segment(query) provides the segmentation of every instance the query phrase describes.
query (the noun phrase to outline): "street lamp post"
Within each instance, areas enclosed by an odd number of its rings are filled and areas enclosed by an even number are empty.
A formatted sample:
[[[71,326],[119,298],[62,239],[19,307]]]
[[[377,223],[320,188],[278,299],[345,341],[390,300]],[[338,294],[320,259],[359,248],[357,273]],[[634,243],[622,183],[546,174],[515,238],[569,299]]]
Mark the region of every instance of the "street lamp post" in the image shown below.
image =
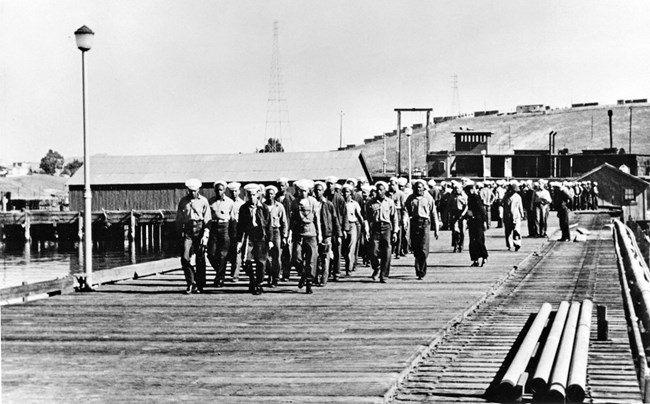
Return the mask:
[[[84,256],[85,284],[80,285],[81,290],[89,291],[92,290],[92,197],[90,186],[90,169],[87,137],[86,130],[86,113],[85,90],[85,61],[84,57],[85,53],[91,49],[94,37],[94,32],[85,25],[74,32],[78,49],[81,50],[82,62],[82,98],[83,120],[84,165],[84,200],[85,204],[84,211]]]

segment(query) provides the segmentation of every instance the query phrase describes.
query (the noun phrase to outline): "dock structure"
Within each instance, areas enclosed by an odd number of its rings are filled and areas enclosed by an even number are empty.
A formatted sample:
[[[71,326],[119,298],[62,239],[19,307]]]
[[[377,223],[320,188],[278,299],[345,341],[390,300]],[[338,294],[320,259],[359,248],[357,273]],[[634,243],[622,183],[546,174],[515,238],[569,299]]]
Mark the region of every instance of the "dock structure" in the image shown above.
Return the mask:
[[[173,225],[177,212],[173,210],[154,209],[156,210],[103,210],[91,213],[92,225],[98,230],[93,232],[95,244],[110,240],[122,240],[132,242],[138,248],[160,248],[165,238],[170,238],[174,236]],[[0,212],[0,233],[5,241],[12,243],[21,242],[29,243],[47,240],[60,241],[80,241],[83,237],[83,213],[75,211],[35,211],[26,210],[20,211]]]
[[[606,402],[608,398],[622,397],[628,402],[641,401],[633,359],[625,339],[625,326],[610,230],[603,227],[608,217],[592,213],[577,215],[580,226],[593,230],[586,242],[562,243],[540,239],[524,239],[521,251],[506,251],[501,228],[485,232],[490,262],[484,267],[470,267],[469,255],[451,253],[449,232],[442,232],[439,240],[431,240],[430,269],[424,281],[416,278],[411,257],[394,260],[389,283],[383,284],[370,280],[371,268],[359,267],[351,276],[308,295],[297,288],[297,279],[257,297],[248,294],[246,282],[226,283],[225,289],[207,289],[205,294],[185,296],[182,271],[104,285],[96,293],[63,295],[44,300],[2,308],[2,402],[140,402],[144,401],[354,403],[418,401],[439,402],[443,401],[486,402],[485,394],[518,333],[543,300],[556,305],[555,299],[593,298],[594,304],[607,304],[610,316],[609,341],[597,342],[592,335],[588,373],[587,400]]]

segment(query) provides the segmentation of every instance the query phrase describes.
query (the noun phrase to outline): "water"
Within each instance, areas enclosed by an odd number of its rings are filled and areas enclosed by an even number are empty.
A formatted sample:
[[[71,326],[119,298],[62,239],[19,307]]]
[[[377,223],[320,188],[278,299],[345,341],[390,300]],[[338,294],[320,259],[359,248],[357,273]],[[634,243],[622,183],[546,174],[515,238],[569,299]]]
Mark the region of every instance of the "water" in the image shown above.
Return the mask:
[[[0,242],[0,288],[18,286],[24,283],[34,283],[63,277],[70,274],[84,273],[83,262],[83,250],[78,247],[69,251],[60,251],[56,243],[51,242],[37,248],[33,245],[26,244],[22,249],[10,248]],[[136,249],[133,253],[128,247],[116,247],[93,252],[93,272],[121,266],[179,256],[178,251],[172,250],[161,251],[145,250],[140,251]]]

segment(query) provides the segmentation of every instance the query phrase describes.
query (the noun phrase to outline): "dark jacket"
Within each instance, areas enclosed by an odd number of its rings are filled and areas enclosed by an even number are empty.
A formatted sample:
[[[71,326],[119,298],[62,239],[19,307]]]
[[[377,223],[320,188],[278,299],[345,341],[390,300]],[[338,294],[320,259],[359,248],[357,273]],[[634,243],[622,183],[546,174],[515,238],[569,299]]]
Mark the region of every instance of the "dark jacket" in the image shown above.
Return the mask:
[[[292,204],[295,198],[293,195],[286,191],[282,194],[285,196],[282,202],[281,202],[284,208],[287,215],[287,223],[291,223],[291,214],[292,214],[291,210]],[[283,195],[276,195],[275,199],[279,201],[279,198]]]
[[[328,237],[342,237],[341,228],[338,221],[334,218],[336,217],[334,205],[330,201],[325,198],[322,198],[321,203],[322,203],[320,211],[321,227],[322,238],[324,239]]]
[[[237,240],[241,242],[245,233],[253,240],[258,241],[263,240],[267,242],[270,240],[272,233],[272,225],[269,211],[265,204],[259,203],[256,210],[256,222],[259,226],[253,227],[253,223],[250,210],[251,205],[250,201],[248,201],[242,205],[239,211],[239,219],[237,223]]]
[[[333,204],[334,208],[334,218],[337,222],[337,226],[341,229],[348,228],[347,217],[347,210],[345,201],[341,194],[337,192],[333,192],[325,191],[324,196]]]

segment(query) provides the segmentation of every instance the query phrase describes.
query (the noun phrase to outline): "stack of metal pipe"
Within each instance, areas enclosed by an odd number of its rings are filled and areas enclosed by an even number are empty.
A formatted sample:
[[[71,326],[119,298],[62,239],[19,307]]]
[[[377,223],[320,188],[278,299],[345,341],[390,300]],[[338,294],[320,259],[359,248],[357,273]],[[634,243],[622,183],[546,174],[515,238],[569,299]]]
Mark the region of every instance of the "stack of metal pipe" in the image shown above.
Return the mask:
[[[520,399],[528,389],[532,390],[534,400],[540,402],[570,402],[579,403],[584,401],[585,397],[587,362],[593,304],[589,299],[582,302],[561,302],[551,324],[548,323],[553,307],[548,303],[543,304],[511,363],[501,381],[500,387],[501,395],[508,400]],[[526,383],[528,376],[526,370],[536,363],[531,383]]]

